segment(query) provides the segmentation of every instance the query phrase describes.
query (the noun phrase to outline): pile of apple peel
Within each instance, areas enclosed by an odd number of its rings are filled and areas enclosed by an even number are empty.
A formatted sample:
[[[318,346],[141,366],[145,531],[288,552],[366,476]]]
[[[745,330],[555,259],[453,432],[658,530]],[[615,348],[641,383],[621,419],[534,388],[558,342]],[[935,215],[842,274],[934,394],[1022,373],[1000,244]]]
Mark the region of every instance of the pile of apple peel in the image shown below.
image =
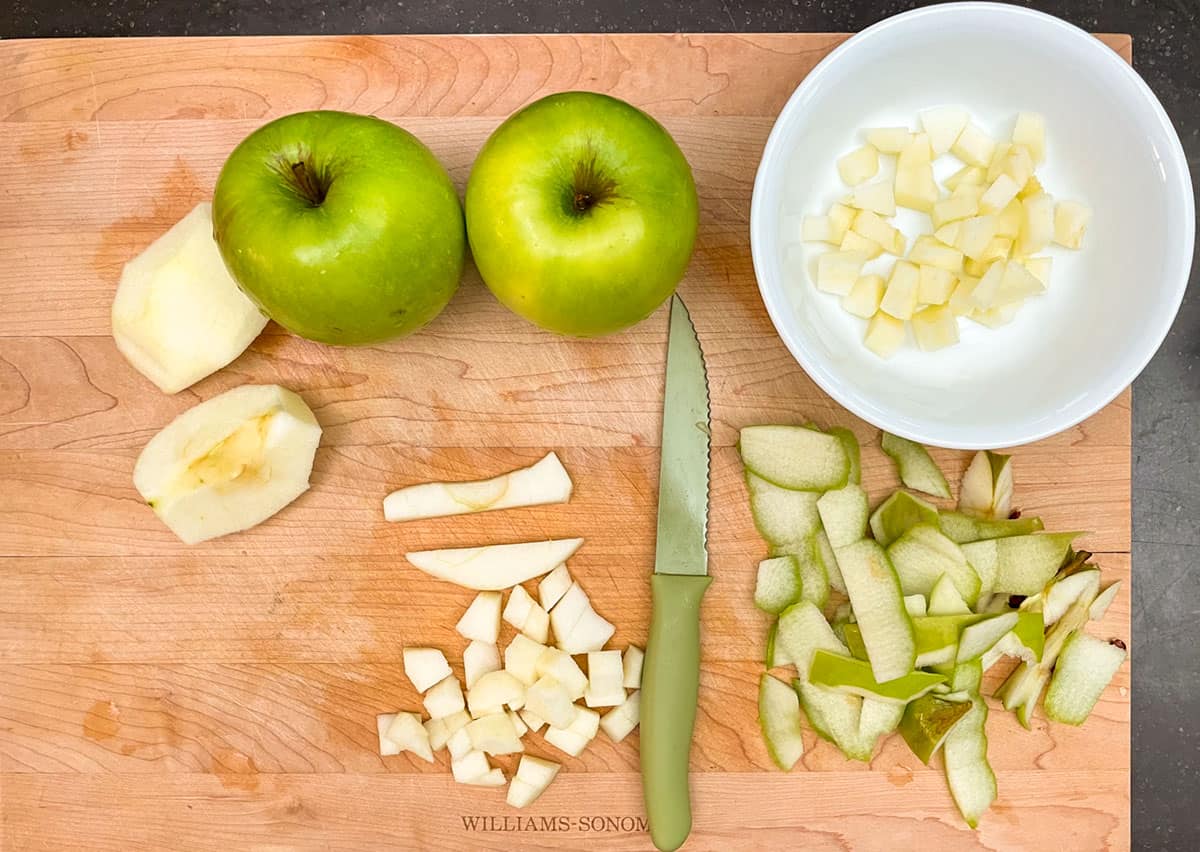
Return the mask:
[[[903,346],[910,326],[918,348],[927,352],[957,344],[960,316],[993,329],[1010,323],[1027,299],[1042,294],[1049,285],[1053,258],[1042,253],[1052,245],[1079,250],[1093,211],[1079,202],[1053,200],[1035,173],[1046,157],[1045,121],[1039,113],[1019,113],[1009,141],[995,141],[975,124],[965,109],[941,107],[920,112],[920,133],[901,127],[866,129],[866,144],[837,160],[838,175],[854,190],[822,216],[803,216],[793,239],[837,245],[816,259],[816,289],[839,297],[846,312],[868,321],[863,344],[881,358],[890,358]],[[900,207],[927,214],[932,227],[910,243],[891,220]],[[939,185],[934,176],[934,163],[946,153],[958,159],[962,166]],[[894,178],[869,182],[879,173],[881,154],[897,157]],[[867,265],[884,255],[897,257],[890,267],[867,271]],[[789,246],[789,259],[804,259],[798,245]]]
[[[578,538],[407,553],[408,561],[429,575],[478,592],[455,626],[467,643],[462,655],[464,677],[460,681],[440,648],[406,647],[403,652],[405,674],[420,694],[427,718],[412,710],[378,715],[379,754],[386,756],[409,752],[431,763],[437,750],[448,750],[454,780],[473,786],[508,786],[506,803],[521,809],[536,800],[556,777],[561,764],[526,753],[524,739],[540,733],[545,744],[571,756],[579,756],[601,729],[614,742],[621,742],[638,724],[643,651],[632,644],[623,651],[604,648],[615,632],[614,626],[595,611],[588,596],[565,564],[583,542]],[[535,465],[477,482],[427,483],[395,491],[385,499],[385,515],[392,521],[566,502],[573,487],[556,454],[550,453]],[[520,753],[521,757],[511,781],[489,758]],[[501,651],[503,623],[517,631]],[[537,579],[536,596],[521,584]]]
[[[742,429],[739,443],[755,525],[770,547],[769,558],[759,564],[754,603],[772,616],[759,692],[759,719],[771,759],[789,771],[803,755],[803,719],[849,758],[869,762],[880,739],[897,730],[918,758],[927,764],[940,753],[950,791],[962,816],[973,828],[997,796],[996,779],[988,761],[985,725],[989,708],[981,692],[983,673],[1007,657],[1018,663],[994,695],[1027,729],[1039,698],[1050,721],[1082,725],[1128,654],[1122,640],[1102,640],[1086,633],[1087,622],[1101,619],[1120,589],[1119,582],[1102,589],[1101,575],[1088,552],[1071,548],[1078,532],[1045,533],[1040,519],[1012,513],[1013,483],[1011,458],[992,452],[977,453],[962,480],[956,510],[943,509],[907,490],[897,490],[872,511],[861,483],[858,440],[846,429],[819,430],[814,426],[753,426]],[[903,486],[947,501],[951,496],[947,481],[924,447],[885,432],[880,447],[894,460]],[[794,665],[790,686],[768,671]]]

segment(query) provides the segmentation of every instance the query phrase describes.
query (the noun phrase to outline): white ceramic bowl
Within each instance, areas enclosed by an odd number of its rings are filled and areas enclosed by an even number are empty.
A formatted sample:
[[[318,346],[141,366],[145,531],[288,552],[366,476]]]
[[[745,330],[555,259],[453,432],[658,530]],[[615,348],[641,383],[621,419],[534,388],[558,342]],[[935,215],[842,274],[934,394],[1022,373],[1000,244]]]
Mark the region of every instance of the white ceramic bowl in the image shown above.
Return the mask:
[[[843,43],[807,76],[784,107],[767,142],[754,187],[751,220],[753,260],[763,300],[784,343],[816,383],[847,408],[880,428],[924,443],[970,449],[1012,446],[1049,436],[1082,421],[1108,403],[1138,375],[1164,339],[1185,292],[1192,258],[1195,222],[1191,181],[1182,147],[1163,108],[1138,75],[1107,46],[1061,19],[1017,7],[984,2],[932,6],[884,20]],[[1051,248],[1054,270],[1047,294],[1029,300],[1011,324],[995,331],[960,319],[961,344],[933,353],[920,352],[910,341],[892,360],[881,360],[860,344],[866,323],[845,313],[834,296],[817,292],[810,278],[815,256],[830,247],[809,243],[802,250],[803,266],[784,263],[796,214],[821,214],[848,190],[837,178],[835,158],[863,143],[862,128],[903,125],[916,128],[918,111],[937,105],[962,105],[996,138],[1007,138],[1017,111],[1038,111],[1046,117],[1049,154],[1037,173],[1052,196],[1086,202],[1095,212],[1080,252]],[[897,220],[910,238],[929,226],[927,217],[910,212]],[[938,179],[959,166],[948,156],[938,163]],[[894,157],[880,156],[890,170]]]

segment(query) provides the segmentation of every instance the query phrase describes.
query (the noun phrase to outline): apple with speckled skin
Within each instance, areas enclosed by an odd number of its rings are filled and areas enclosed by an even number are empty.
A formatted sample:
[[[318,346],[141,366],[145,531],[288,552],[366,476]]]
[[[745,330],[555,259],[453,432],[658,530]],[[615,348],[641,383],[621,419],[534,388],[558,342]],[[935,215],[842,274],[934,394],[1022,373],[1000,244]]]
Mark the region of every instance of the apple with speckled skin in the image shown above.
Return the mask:
[[[650,116],[624,101],[591,92],[569,92],[548,96],[516,112],[491,135],[478,156],[468,182],[465,202],[468,236],[474,258],[484,282],[504,305],[537,325],[562,334],[589,337],[621,331],[647,317],[671,295],[686,271],[697,233],[698,199],[689,163],[669,133]]]
[[[416,137],[392,123],[373,117],[333,111],[308,111],[279,118],[254,131],[233,150],[219,175],[213,201],[214,235],[225,263],[238,285],[270,318],[301,337],[336,345],[367,345],[406,335],[427,324],[445,307],[457,287],[465,256],[465,224],[458,195],[443,166]]]

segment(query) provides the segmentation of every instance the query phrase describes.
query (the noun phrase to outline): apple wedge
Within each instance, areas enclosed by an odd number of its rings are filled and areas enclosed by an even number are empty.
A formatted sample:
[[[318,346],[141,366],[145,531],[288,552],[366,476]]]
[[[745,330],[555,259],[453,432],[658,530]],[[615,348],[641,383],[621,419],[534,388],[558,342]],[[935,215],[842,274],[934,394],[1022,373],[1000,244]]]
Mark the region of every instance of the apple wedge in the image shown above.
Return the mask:
[[[243,385],[202,402],[177,417],[150,440],[136,461],[133,477],[135,487],[157,516],[187,545],[251,528],[281,510],[306,490],[322,431],[310,409],[298,395],[277,385]]]
[[[464,548],[421,551],[405,554],[409,562],[431,576],[477,591],[501,591],[547,573],[570,557],[583,542],[582,538],[566,539]]]
[[[263,330],[268,320],[239,288],[225,266],[213,236],[211,203],[203,202],[125,265],[113,303],[111,315],[113,335],[118,349],[136,369],[169,395],[186,388],[235,360]]]
[[[385,520],[396,522],[504,509],[568,502],[572,492],[572,481],[555,453],[551,452],[532,466],[512,471],[490,479],[466,482],[425,483],[400,489],[389,494],[383,501]]]

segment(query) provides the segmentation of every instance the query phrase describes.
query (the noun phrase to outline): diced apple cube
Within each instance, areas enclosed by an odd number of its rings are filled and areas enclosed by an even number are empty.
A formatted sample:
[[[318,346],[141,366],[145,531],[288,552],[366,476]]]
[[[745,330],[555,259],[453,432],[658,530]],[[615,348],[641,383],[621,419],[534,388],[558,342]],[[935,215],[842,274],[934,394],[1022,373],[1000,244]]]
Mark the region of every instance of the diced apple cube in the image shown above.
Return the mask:
[[[988,310],[976,310],[967,315],[969,319],[993,329],[998,328],[1011,322],[1023,305],[1023,301],[1017,301]]]
[[[599,723],[600,727],[613,742],[621,742],[638,724],[640,720],[640,691],[635,691],[627,697],[623,703],[602,716]]]
[[[524,724],[528,726],[529,731],[536,733],[546,724],[545,720],[535,714],[526,707],[519,711],[520,717]]]
[[[423,706],[431,718],[444,718],[461,711],[466,707],[459,680],[454,675],[450,675],[428,690],[425,694],[423,700]]]
[[[1020,144],[1014,144],[1008,152],[1002,165],[1003,173],[1008,175],[1023,189],[1034,176],[1034,163],[1030,152],[1027,146]]]
[[[917,267],[909,262],[901,260],[895,263],[890,274],[885,292],[880,304],[880,310],[899,320],[908,320],[916,307],[919,282],[919,272]]]
[[[463,783],[473,786],[500,787],[505,785],[506,779],[502,770],[498,767],[493,767],[485,774],[469,781]]]
[[[494,712],[499,712],[497,708],[507,707],[518,710],[524,706],[526,690],[525,684],[512,673],[504,670],[487,673],[480,677],[476,684],[468,690],[467,700],[471,715],[477,719]]]
[[[470,738],[465,726],[452,733],[446,743],[446,747],[449,752],[452,761],[461,759],[472,751],[472,746]]]
[[[623,656],[623,686],[627,689],[640,689],[644,656],[643,650],[637,646],[629,645]]]
[[[898,249],[903,254],[904,240],[903,235],[874,212],[865,209],[859,211],[852,226],[853,231],[881,246],[888,251],[894,252]]]
[[[896,211],[896,207],[893,184],[888,181],[880,181],[860,187],[853,192],[850,199],[850,205],[860,210],[867,210],[883,216],[893,216]]]
[[[967,198],[973,200],[977,205],[987,187],[983,184],[971,184],[963,183],[956,187],[951,193],[951,197],[956,198]]]
[[[962,269],[963,254],[959,250],[943,245],[931,235],[923,235],[916,240],[909,254],[909,259],[912,263],[939,267],[956,274]]]
[[[982,185],[985,181],[986,173],[984,169],[977,166],[966,165],[945,180],[943,184],[946,188],[952,191],[962,184],[973,185]]]
[[[504,651],[504,669],[527,686],[531,685],[538,679],[537,668],[537,663],[541,655],[546,649],[546,645],[537,642],[522,634],[517,634]]]
[[[623,673],[620,650],[588,652],[588,684],[584,697],[587,707],[596,707],[617,706],[625,700],[626,695],[623,683]]]
[[[966,258],[964,262],[963,274],[969,277],[980,278],[985,275],[992,262],[988,262]]]
[[[927,133],[917,133],[912,135],[907,145],[900,151],[897,163],[897,169],[908,168],[919,165],[930,165],[933,159],[932,150]]]
[[[878,172],[879,164],[878,151],[872,146],[868,144],[840,157],[837,161],[837,170],[843,182],[850,186],[856,186],[868,180]]]
[[[1011,143],[1007,142],[997,142],[993,150],[993,153],[987,171],[984,183],[988,185],[994,182],[997,177],[1004,172],[1004,167],[1007,156],[1011,148]]]
[[[1029,177],[1022,189],[1018,194],[1018,198],[1022,200],[1026,198],[1042,194],[1046,191],[1037,177],[1034,175]]]
[[[398,746],[398,752],[411,752],[427,762],[433,762],[433,755],[429,736],[421,722],[419,714],[410,712],[398,712],[388,726],[386,732],[386,739]]]
[[[554,762],[523,754],[509,789],[506,801],[511,806],[521,808],[533,803],[548,787],[560,770],[561,766]]]
[[[895,176],[894,195],[897,205],[922,212],[931,212],[933,206],[939,198],[940,194],[930,165],[925,164],[903,169],[898,169]]]
[[[907,127],[886,127],[884,128],[873,128],[865,130],[865,137],[868,143],[880,152],[894,154],[901,152],[909,143],[913,134]]]
[[[501,666],[497,645],[476,640],[469,643],[463,654],[466,686],[468,690],[473,686],[480,676],[489,672],[499,670]]]
[[[979,201],[979,210],[984,213],[994,213],[998,212],[1008,205],[1016,196],[1022,186],[1006,174],[1001,174],[982,195]]]
[[[570,726],[580,708],[576,707],[565,687],[550,675],[544,675],[526,691],[526,706],[533,714],[549,723],[553,727],[564,729]]]
[[[996,216],[985,215],[968,219],[962,222],[955,247],[961,251],[963,255],[974,260],[978,260],[994,237],[997,224]]]
[[[816,286],[820,291],[841,296],[849,292],[868,259],[864,252],[839,250],[824,253],[818,258]],[[556,637],[563,635],[554,619],[557,606],[551,615]]]
[[[583,653],[600,649],[615,630],[614,626],[595,612],[587,596],[578,583],[574,583],[550,614],[556,645],[568,654]]]
[[[406,675],[418,692],[422,693],[451,674],[451,670],[443,653],[438,649],[405,647],[402,653],[404,670]]]
[[[386,714],[380,714],[376,716],[379,748],[379,752],[380,756],[393,756],[398,755],[401,751],[400,747],[394,742],[387,737],[387,732],[391,725],[399,714],[397,713],[390,713]]]
[[[979,283],[979,278],[968,276],[961,276],[948,303],[951,312],[956,316],[966,316],[974,310],[973,293]]]
[[[1029,256],[1044,250],[1054,238],[1055,227],[1055,207],[1053,199],[1046,194],[1023,199],[1022,204],[1022,220],[1016,246],[1016,253],[1020,256]]]
[[[577,714],[569,726],[562,728],[552,725],[544,735],[546,742],[573,756],[577,756],[583,752],[587,745],[596,735],[599,729],[600,716],[597,711],[587,708],[577,708]]]
[[[919,113],[920,124],[928,136],[933,155],[939,156],[949,151],[969,121],[969,115],[965,110],[955,107],[940,107],[926,110]]]
[[[472,750],[460,758],[451,761],[452,774],[455,781],[464,784],[469,784],[486,775],[491,769],[485,754],[481,751]]]
[[[549,641],[550,627],[549,614],[539,606],[535,604],[527,617],[522,629],[523,633],[538,642],[545,643]]]
[[[542,579],[539,583],[538,588],[540,605],[548,612],[554,607],[571,586],[573,582],[566,564],[560,564]],[[843,233],[846,228],[842,228]]]
[[[556,637],[560,638],[567,635],[582,616],[584,612],[590,608],[590,600],[578,582],[573,582],[566,592],[559,601],[550,611],[551,624]]]
[[[506,709],[506,713],[509,717],[516,731],[518,737],[524,737],[528,731],[528,727],[522,719],[517,711],[510,709]]]
[[[469,640],[475,640],[495,644],[498,639],[500,629],[502,593],[498,591],[483,591],[478,594],[456,625],[456,631]]]
[[[1048,287],[1050,280],[1052,268],[1052,258],[1047,256],[1029,257],[1021,261],[1028,271],[1041,282],[1044,287]]]
[[[978,310],[988,310],[1000,304],[999,299],[1001,283],[1003,279],[1006,263],[1002,261],[995,261],[989,267],[972,294],[972,307]]]
[[[919,304],[932,305],[940,305],[945,303],[953,292],[957,276],[947,270],[931,266],[920,266],[919,271],[919,281],[917,293],[917,300]]]
[[[474,749],[490,755],[499,755],[523,752],[524,749],[511,718],[505,713],[501,712],[479,718],[469,723],[466,728]]]
[[[935,230],[934,236],[941,244],[949,246],[956,246],[961,226],[961,222],[957,221],[952,221]]]
[[[830,221],[832,230],[831,235],[836,243],[840,243],[849,229],[856,214],[856,210],[848,205],[840,203],[835,203],[830,208],[827,215]]]
[[[426,720],[423,724],[428,734],[431,748],[436,751],[446,746],[451,736],[471,721],[471,715],[465,711],[460,711],[444,718]]]
[[[871,351],[880,357],[886,359],[891,357],[904,344],[905,334],[905,323],[881,311],[869,321],[864,340],[864,345]]]
[[[1020,112],[1017,117],[1012,135],[1013,143],[1025,146],[1029,151],[1034,162],[1040,164],[1045,160],[1046,146],[1045,121],[1041,114],[1029,112]]]
[[[588,677],[569,654],[557,648],[547,648],[538,659],[537,672],[538,676],[551,675],[565,688],[572,701],[576,700],[584,696],[588,682]]]
[[[1000,306],[1014,302],[1023,301],[1029,296],[1038,295],[1046,291],[1043,283],[1036,277],[1021,263],[1015,261],[1011,261],[1006,263],[995,306]]]
[[[931,218],[935,229],[940,228],[948,223],[962,220],[976,215],[978,211],[978,201],[968,196],[953,196],[935,202],[932,207]]]
[[[840,245],[841,251],[851,251],[864,253],[867,260],[873,260],[884,253],[884,247],[852,230],[847,230]]]
[[[912,325],[915,339],[919,348],[924,351],[935,351],[956,344],[959,340],[957,319],[947,306],[930,306],[919,311],[912,317]]]
[[[950,149],[951,153],[967,164],[984,168],[989,167],[996,143],[981,129],[973,123],[968,123]]]
[[[1023,207],[1020,198],[1010,201],[1006,207],[995,215],[996,228],[994,236],[1002,237],[1014,240],[1019,236],[1023,215]]]
[[[1061,246],[1071,249],[1080,249],[1084,234],[1092,216],[1091,208],[1081,203],[1072,201],[1064,201],[1057,205],[1054,215],[1053,238],[1054,242]]]
[[[534,600],[523,587],[519,585],[512,588],[502,614],[503,620],[519,631],[523,626],[532,608],[537,605]]]
[[[867,275],[859,278],[846,296],[842,297],[842,308],[851,314],[869,320],[877,312],[885,290],[885,282],[881,275]]]
[[[1011,239],[1000,237],[994,237],[985,248],[978,259],[984,263],[996,260],[1007,260],[1011,254],[1013,242]]]

